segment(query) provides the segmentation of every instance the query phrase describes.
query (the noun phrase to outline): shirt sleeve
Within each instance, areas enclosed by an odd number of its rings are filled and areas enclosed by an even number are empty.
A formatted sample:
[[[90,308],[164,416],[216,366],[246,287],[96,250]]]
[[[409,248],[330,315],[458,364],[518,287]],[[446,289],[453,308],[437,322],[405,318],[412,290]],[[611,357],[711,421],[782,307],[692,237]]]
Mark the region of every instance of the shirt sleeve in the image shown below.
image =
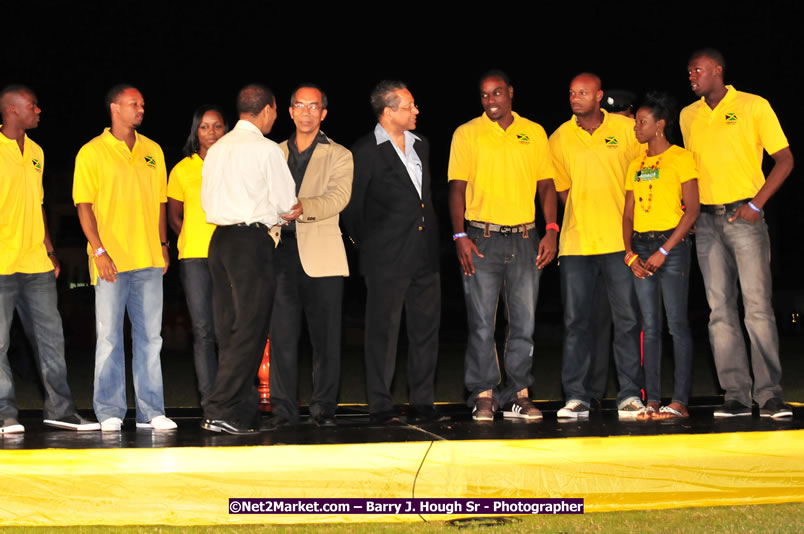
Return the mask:
[[[158,167],[159,177],[158,175],[159,183],[159,203],[167,203],[167,174],[163,151],[162,151],[160,146],[156,145],[158,156]]]
[[[183,202],[185,197],[184,192],[184,185],[182,179],[183,174],[182,171],[182,164],[185,160],[182,160],[171,170],[168,181],[167,188],[167,197]]]
[[[473,178],[473,174],[471,162],[471,152],[470,139],[466,132],[466,128],[462,126],[454,132],[451,144],[448,168],[448,181],[459,180],[468,182]]]
[[[557,191],[565,191],[570,189],[571,185],[571,179],[567,168],[566,168],[561,147],[560,132],[556,131],[549,139],[550,152],[552,157],[552,165],[555,172],[554,177],[555,186]]]
[[[548,139],[546,133],[540,125],[535,134],[537,155],[540,163],[540,169],[537,177],[537,181],[552,179],[555,177],[555,171],[553,165],[552,156]]]
[[[754,107],[754,120],[758,127],[758,133],[762,145],[769,154],[773,154],[789,146],[789,143],[780,125],[778,118],[767,100],[759,98]]]
[[[90,147],[83,146],[76,157],[75,164],[73,187],[73,199],[75,204],[86,203],[94,204],[96,201],[97,185],[96,158]]]
[[[698,178],[698,171],[692,154],[688,151],[684,150],[677,160],[677,169],[679,181],[681,184]]]

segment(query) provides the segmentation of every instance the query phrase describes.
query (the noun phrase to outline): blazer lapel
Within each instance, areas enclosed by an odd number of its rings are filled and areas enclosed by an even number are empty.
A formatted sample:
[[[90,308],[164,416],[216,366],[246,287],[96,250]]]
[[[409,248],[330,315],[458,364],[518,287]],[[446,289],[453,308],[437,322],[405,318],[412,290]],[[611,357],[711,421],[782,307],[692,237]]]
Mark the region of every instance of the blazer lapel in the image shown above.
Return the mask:
[[[411,179],[407,169],[398,155],[391,141],[386,141],[377,146],[386,163],[395,171],[394,175],[406,185],[412,193],[418,197],[418,193]]]
[[[310,191],[316,191],[318,186],[318,181],[324,177],[323,173],[319,172],[319,167],[325,163],[331,145],[324,143],[317,143],[306,168],[299,194],[300,197],[311,196],[318,196],[318,193],[310,193]]]

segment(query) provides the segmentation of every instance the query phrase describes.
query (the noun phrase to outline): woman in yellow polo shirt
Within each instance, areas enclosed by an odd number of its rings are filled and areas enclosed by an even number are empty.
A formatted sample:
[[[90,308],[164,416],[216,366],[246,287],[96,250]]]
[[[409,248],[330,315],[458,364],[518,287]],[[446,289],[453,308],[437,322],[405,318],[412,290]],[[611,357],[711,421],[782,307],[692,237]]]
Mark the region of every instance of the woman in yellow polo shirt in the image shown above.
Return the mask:
[[[214,106],[206,105],[198,108],[194,113],[189,135],[183,149],[185,156],[171,171],[168,183],[168,217],[171,228],[179,235],[178,242],[180,273],[192,322],[194,360],[202,409],[206,406],[217,371],[217,357],[212,306],[212,288],[207,258],[209,245],[215,226],[206,222],[206,216],[201,207],[200,194],[203,161],[209,148],[227,131],[227,124],[220,109]]]
[[[626,251],[624,259],[635,275],[635,288],[641,311],[644,332],[643,361],[646,380],[647,410],[639,419],[668,419],[688,417],[687,407],[691,386],[693,347],[687,312],[691,244],[688,234],[699,213],[697,170],[691,153],[671,143],[670,138],[677,113],[671,97],[663,93],[651,92],[636,113],[635,129],[637,140],[648,146],[629,166],[626,176],[626,198],[623,219],[623,234]],[[675,371],[672,401],[666,406],[661,406],[661,396],[662,300],[666,311],[669,330],[673,339]]]

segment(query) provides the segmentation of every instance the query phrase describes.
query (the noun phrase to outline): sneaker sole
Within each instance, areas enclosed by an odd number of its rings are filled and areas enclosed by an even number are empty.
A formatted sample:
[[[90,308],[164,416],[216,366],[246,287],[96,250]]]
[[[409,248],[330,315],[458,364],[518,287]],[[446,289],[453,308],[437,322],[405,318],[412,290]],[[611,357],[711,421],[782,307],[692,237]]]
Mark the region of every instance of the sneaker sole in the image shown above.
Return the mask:
[[[583,412],[580,413],[576,412],[572,412],[569,414],[565,414],[567,413],[561,414],[557,413],[557,419],[562,420],[568,420],[589,419],[589,412]]]
[[[488,416],[484,415],[477,415],[473,414],[472,417],[473,420],[483,422],[493,421],[494,420],[494,416],[492,415]]]
[[[24,433],[24,426],[19,424],[17,425],[13,425],[0,429],[0,434],[7,434]]]
[[[177,428],[176,426],[164,427],[156,427],[150,423],[142,423],[136,422],[136,428],[139,429],[158,431],[165,431],[176,430]]]
[[[715,412],[712,417],[719,418],[741,417],[744,416],[752,416],[752,412],[738,413]]]
[[[509,419],[514,419],[535,420],[539,420],[543,419],[543,414],[533,415],[529,415],[518,412],[508,411],[503,411],[503,417]]]
[[[618,411],[618,419],[621,420],[626,420],[630,421],[637,420],[639,414],[644,413],[644,411],[640,412],[633,412],[627,411],[629,412]]]
[[[96,431],[101,429],[100,423],[73,424],[60,421],[56,420],[45,420],[42,422],[46,425],[54,427],[59,428],[78,431]]]
[[[760,417],[777,419],[782,418],[792,417],[792,411],[782,411],[784,412],[774,413],[760,413]]]

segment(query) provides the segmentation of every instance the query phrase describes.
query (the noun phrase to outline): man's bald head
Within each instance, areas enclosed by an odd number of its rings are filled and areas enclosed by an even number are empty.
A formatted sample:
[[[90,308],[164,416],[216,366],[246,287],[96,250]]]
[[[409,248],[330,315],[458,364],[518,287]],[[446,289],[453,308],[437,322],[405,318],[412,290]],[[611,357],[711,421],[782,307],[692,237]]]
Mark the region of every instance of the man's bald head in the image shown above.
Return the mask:
[[[571,80],[571,85],[577,81],[582,81],[586,83],[591,84],[595,89],[597,91],[602,89],[602,83],[600,77],[595,74],[586,72],[577,75]]]
[[[3,129],[5,133],[10,130],[26,130],[34,128],[38,125],[41,110],[38,106],[38,101],[36,95],[27,87],[20,85],[9,85],[0,92],[0,112],[2,115]]]

